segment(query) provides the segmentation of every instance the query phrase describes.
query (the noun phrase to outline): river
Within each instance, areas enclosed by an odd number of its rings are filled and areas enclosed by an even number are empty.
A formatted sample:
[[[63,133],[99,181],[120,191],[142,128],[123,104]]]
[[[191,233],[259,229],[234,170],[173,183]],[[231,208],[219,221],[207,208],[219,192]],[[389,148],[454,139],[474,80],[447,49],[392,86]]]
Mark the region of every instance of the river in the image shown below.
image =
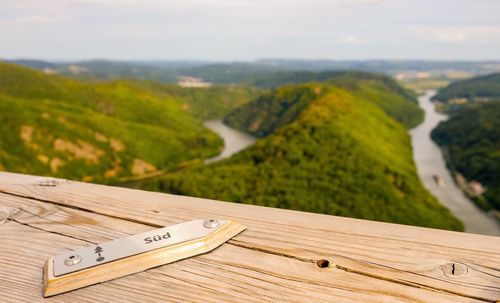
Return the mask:
[[[424,185],[440,202],[451,210],[453,214],[461,220],[464,224],[466,232],[500,236],[500,225],[496,219],[476,207],[474,203],[468,199],[454,182],[450,173],[446,166],[441,150],[430,138],[431,131],[442,121],[446,120],[447,116],[436,112],[433,104],[430,99],[435,93],[435,91],[429,91],[418,98],[420,107],[425,111],[425,119],[423,123],[410,131],[412,141],[414,161],[417,167],[418,174]],[[212,163],[228,157],[244,149],[255,142],[256,138],[248,134],[231,128],[226,125],[220,120],[212,120],[204,122],[205,127],[211,129],[224,139],[224,148],[222,153],[217,156],[205,160],[205,163]],[[443,184],[439,186],[434,179],[435,174],[441,179]]]
[[[242,150],[255,142],[256,138],[248,134],[231,128],[224,124],[222,120],[210,120],[204,122],[204,126],[210,129],[218,134],[224,141],[224,148],[221,154],[219,155],[205,160],[205,163],[210,163],[218,161],[227,158],[236,153]]]
[[[428,91],[418,98],[420,107],[425,111],[425,119],[423,123],[410,131],[412,140],[414,160],[418,171],[419,176],[425,186],[440,202],[451,210],[453,214],[461,220],[464,224],[466,232],[490,235],[500,236],[500,225],[497,220],[481,210],[471,201],[465,196],[459,187],[455,184],[449,171],[446,166],[441,150],[432,140],[430,136],[431,131],[442,121],[446,120],[447,116],[436,112],[435,108],[430,99],[435,93],[435,91]],[[444,183],[440,186],[437,184],[433,177],[436,174]]]

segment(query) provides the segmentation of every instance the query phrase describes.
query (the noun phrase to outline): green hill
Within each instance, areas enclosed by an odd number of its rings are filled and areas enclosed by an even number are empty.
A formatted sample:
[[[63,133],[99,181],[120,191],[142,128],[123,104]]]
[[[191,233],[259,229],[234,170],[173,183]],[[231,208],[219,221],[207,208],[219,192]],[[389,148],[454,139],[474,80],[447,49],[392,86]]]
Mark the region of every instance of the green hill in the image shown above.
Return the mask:
[[[252,146],[228,159],[205,166],[189,168],[145,184],[146,188],[181,194],[306,211],[384,221],[457,230],[463,229],[461,223],[433,198],[421,184],[412,159],[411,143],[406,128],[394,119],[400,112],[411,112],[414,103],[403,95],[389,90],[379,83],[359,81],[357,84],[352,76],[346,83],[336,85],[314,83],[284,86],[235,111],[227,116],[226,122],[264,138],[259,140]],[[422,114],[418,109],[412,112],[417,118]],[[400,103],[404,99],[407,109]],[[397,100],[391,108],[391,100]]]
[[[160,97],[172,97],[178,100],[182,104],[182,108],[195,117],[202,120],[219,119],[223,117],[233,110],[257,98],[262,91],[252,86],[232,85],[215,85],[208,88],[186,88],[173,84],[148,81],[141,81],[133,80],[134,85],[139,85],[154,94]]]
[[[492,74],[454,82],[444,88],[440,89],[433,99],[441,102],[448,103],[454,99],[466,98],[469,101],[482,101],[494,98],[500,98],[500,72]]]
[[[99,182],[112,182],[125,177],[140,176],[156,170],[174,168],[182,162],[212,156],[219,151],[223,143],[217,135],[203,127],[199,118],[221,115],[241,104],[249,101],[252,93],[242,88],[230,88],[218,87],[201,90],[178,88],[174,86],[166,86],[142,81],[122,80],[95,83],[78,81],[60,76],[47,74],[11,64],[1,63],[0,68],[0,133],[0,169],[11,171]],[[217,108],[202,112],[203,108]]]
[[[488,205],[500,210],[500,100],[491,102],[479,104],[470,109],[464,110],[453,116],[447,121],[440,123],[438,127],[432,132],[432,138],[440,145],[444,147],[448,150],[450,163],[452,167],[462,174],[469,180],[476,180],[485,185],[487,190],[484,195],[487,204],[479,204],[488,208]]]
[[[284,84],[303,83],[319,81],[347,89],[352,93],[356,94],[357,98],[369,98],[371,102],[375,103],[379,106],[391,116],[409,128],[414,127],[423,121],[423,112],[419,107],[414,94],[398,85],[393,79],[383,75],[352,71],[343,72],[322,72],[318,73],[308,72],[299,72],[275,74],[261,80],[272,87]],[[255,109],[259,110],[259,106],[250,105],[238,109],[226,118],[226,122],[230,125],[257,135],[250,129],[249,125],[245,125],[245,115],[241,116],[239,113],[247,113]],[[265,120],[267,118],[277,114],[280,109],[275,109],[260,111],[259,117]],[[276,105],[267,101],[265,95],[257,104],[268,103],[270,107]],[[251,114],[246,115],[249,117],[255,115]]]

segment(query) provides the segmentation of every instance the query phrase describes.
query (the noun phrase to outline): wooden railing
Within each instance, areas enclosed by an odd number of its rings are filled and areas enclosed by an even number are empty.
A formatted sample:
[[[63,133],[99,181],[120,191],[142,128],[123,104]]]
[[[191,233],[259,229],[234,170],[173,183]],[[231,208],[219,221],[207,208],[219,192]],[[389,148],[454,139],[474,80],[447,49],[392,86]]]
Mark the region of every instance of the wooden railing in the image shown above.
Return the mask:
[[[89,184],[58,179],[6,173],[0,173],[0,302],[275,302],[498,302],[500,298],[500,238],[284,210]],[[102,242],[189,220],[209,217],[234,219],[248,226],[247,230],[212,252],[45,299],[42,298],[42,267],[47,258],[74,248]]]

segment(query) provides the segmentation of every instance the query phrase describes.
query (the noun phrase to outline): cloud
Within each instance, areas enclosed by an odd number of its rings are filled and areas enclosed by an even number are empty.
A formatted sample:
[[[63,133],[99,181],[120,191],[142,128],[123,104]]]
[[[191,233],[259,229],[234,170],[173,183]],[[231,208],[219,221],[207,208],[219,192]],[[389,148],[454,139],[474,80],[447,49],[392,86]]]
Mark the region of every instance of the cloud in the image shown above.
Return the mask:
[[[213,7],[230,8],[253,7],[264,7],[280,6],[284,7],[291,6],[305,6],[328,7],[363,5],[378,5],[387,2],[387,0],[349,0],[311,1],[305,2],[301,0],[275,0],[271,1],[267,0],[185,0],[181,1],[171,0],[98,0],[70,0],[71,4],[82,5],[104,5],[108,6],[119,5],[161,6],[165,8],[182,6],[195,7]]]
[[[13,19],[13,23],[20,24],[40,24],[57,23],[66,22],[70,20],[70,18],[66,16],[62,15],[31,15],[27,16],[24,16]]]
[[[80,58],[103,57],[129,59],[162,58],[166,59],[191,58],[226,60],[244,60],[262,57],[347,58],[451,58],[497,58],[500,47],[500,1],[489,0],[461,1],[407,0],[156,0],[0,0],[0,35],[4,42],[0,50],[0,56]]]
[[[461,42],[465,40],[466,39],[466,35],[464,32],[455,30],[437,30],[434,34],[434,36],[438,41],[443,42]]]
[[[482,41],[492,39],[500,39],[500,26],[456,26],[452,27],[448,26],[440,27],[427,27],[420,27],[419,31],[421,35],[430,37],[434,41],[449,43],[469,42],[476,41]]]
[[[346,35],[341,37],[336,40],[338,43],[345,44],[359,44],[367,42],[366,40],[359,37],[355,35]]]

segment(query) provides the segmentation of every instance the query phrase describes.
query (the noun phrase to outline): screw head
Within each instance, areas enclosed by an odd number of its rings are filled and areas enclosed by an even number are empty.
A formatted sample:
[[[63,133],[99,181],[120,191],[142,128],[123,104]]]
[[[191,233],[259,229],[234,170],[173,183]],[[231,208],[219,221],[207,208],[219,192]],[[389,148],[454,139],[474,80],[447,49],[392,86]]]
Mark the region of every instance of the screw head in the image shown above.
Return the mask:
[[[212,229],[218,227],[220,224],[218,220],[216,219],[208,219],[203,222],[203,226],[206,228],[208,228]]]
[[[82,257],[77,254],[73,254],[69,256],[64,260],[65,265],[70,266],[75,265],[81,262],[82,258]]]

